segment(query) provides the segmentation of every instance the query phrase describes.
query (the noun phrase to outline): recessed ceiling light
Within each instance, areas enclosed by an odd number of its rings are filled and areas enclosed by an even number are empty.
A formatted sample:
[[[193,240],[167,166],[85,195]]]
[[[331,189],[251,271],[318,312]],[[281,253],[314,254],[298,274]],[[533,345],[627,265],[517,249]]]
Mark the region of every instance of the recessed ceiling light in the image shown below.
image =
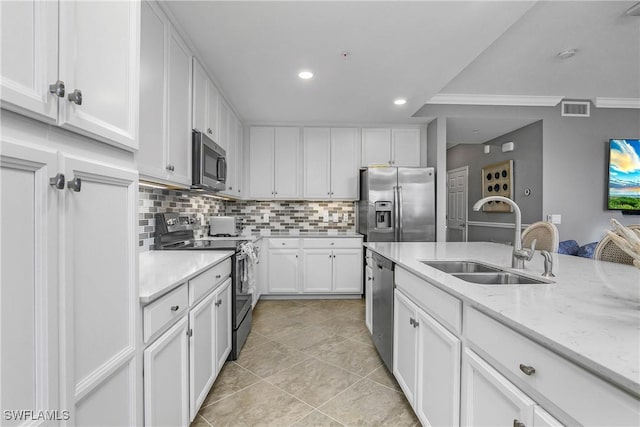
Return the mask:
[[[567,59],[572,57],[576,55],[577,51],[576,49],[569,49],[558,53],[557,56],[561,59]]]
[[[310,79],[313,77],[313,73],[309,71],[303,71],[298,74],[298,76],[302,79]]]
[[[403,98],[398,98],[393,101],[395,105],[402,105],[406,104],[407,100]]]

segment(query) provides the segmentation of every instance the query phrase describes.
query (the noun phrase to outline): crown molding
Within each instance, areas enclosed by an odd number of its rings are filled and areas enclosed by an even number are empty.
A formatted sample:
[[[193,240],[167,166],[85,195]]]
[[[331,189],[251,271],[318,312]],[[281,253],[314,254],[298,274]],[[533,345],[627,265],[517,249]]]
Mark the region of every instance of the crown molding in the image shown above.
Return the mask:
[[[594,103],[597,108],[621,108],[636,109],[640,109],[640,98],[619,98],[599,97],[595,97]]]
[[[434,96],[425,103],[428,104],[468,105],[484,105],[507,106],[556,106],[565,96],[540,96],[518,95],[499,95],[477,94],[446,94],[442,93]]]

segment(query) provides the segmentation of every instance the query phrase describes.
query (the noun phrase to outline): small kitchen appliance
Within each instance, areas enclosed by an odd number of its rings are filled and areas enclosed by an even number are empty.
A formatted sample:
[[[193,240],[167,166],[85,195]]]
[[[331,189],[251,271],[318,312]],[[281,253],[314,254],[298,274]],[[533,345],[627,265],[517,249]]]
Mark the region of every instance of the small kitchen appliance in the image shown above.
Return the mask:
[[[241,234],[242,230],[242,218],[234,216],[212,216],[208,218],[209,226],[209,235],[218,237],[237,236]]]

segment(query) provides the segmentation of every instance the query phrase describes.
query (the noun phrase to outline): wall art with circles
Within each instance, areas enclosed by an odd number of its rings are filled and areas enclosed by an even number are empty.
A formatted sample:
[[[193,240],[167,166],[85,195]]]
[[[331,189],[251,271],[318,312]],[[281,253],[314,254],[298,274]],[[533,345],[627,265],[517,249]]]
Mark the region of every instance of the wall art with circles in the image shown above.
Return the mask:
[[[495,196],[502,196],[513,200],[513,160],[510,160],[502,162],[488,165],[482,168],[482,197]],[[505,203],[496,201],[483,204],[483,212],[512,212],[511,206]]]

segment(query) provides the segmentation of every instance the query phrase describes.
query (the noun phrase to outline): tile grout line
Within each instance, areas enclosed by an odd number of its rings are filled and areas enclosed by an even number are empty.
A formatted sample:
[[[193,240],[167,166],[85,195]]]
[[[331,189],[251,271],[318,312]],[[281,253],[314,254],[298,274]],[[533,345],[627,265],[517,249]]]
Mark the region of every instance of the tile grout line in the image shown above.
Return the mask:
[[[206,424],[212,427],[214,426],[205,418],[199,413],[199,410],[198,413],[196,416],[201,418]]]

